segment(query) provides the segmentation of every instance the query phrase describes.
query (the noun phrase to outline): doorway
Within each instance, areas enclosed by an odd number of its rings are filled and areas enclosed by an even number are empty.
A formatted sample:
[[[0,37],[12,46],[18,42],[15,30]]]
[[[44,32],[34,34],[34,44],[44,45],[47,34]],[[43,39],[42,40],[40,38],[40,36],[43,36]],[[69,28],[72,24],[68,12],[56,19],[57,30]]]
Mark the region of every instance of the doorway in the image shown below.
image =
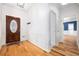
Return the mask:
[[[8,16],[7,14],[6,19],[6,43],[11,43],[20,41],[20,18],[15,17],[11,16]]]
[[[77,19],[73,17],[68,17],[70,18],[64,18],[64,24],[63,22],[64,26],[64,44],[68,46],[70,47],[68,48],[77,48]]]

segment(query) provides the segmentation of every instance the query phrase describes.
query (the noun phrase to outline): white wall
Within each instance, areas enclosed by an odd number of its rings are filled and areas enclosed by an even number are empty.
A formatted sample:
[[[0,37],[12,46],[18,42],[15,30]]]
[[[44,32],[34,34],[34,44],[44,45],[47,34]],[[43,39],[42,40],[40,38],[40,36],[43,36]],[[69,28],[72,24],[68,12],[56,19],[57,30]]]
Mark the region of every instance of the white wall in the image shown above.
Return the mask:
[[[31,20],[31,25],[30,23],[29,27],[30,25],[29,30],[30,39],[29,40],[36,45],[41,48],[47,51],[49,51],[49,26],[48,28],[49,24],[48,26],[49,18],[49,11],[48,4],[37,3],[39,4],[35,3],[37,4],[33,4],[31,10],[30,8],[29,17]]]
[[[77,31],[71,31],[73,32],[69,31],[64,31],[64,35],[76,36],[77,36]]]
[[[44,4],[40,3],[38,4],[33,4],[31,10],[30,8],[28,15],[30,16],[28,16],[31,22],[31,24],[29,26],[29,33],[30,39],[29,40],[33,43],[45,50],[48,51],[49,51],[50,47],[50,34],[49,31],[50,33],[49,29],[50,31],[49,26],[50,17],[49,19],[50,15],[50,13],[49,15],[50,11],[53,11],[55,14],[56,12],[56,20],[53,20],[53,22],[57,21],[56,22],[55,26],[56,24],[56,39],[55,37],[56,43],[55,41],[56,44],[62,40],[62,36],[61,29],[62,31],[61,26],[61,21],[58,19],[60,19],[59,16],[59,8],[58,4]],[[53,28],[55,28],[54,26]],[[61,36],[60,34],[61,32]]]
[[[28,38],[27,25],[27,21],[28,23],[27,18],[28,20],[26,13],[23,9],[19,8],[6,4],[3,5],[3,3],[1,7],[2,7],[0,10],[1,11],[3,11],[1,12],[0,13],[1,16],[0,23],[1,21],[0,26],[0,30],[1,28],[0,32],[1,36],[0,34],[0,45],[3,45],[7,43],[5,43],[6,39],[6,15],[17,17],[19,17],[21,22],[20,27],[21,25],[21,34],[20,38],[21,36],[21,41],[29,39]],[[2,9],[3,10],[1,10],[1,9]]]
[[[74,4],[76,3],[72,4],[73,3],[66,5],[60,7],[62,7],[61,10],[61,14],[62,20],[67,17],[74,17],[79,18],[79,12],[78,14],[79,10],[79,4]]]

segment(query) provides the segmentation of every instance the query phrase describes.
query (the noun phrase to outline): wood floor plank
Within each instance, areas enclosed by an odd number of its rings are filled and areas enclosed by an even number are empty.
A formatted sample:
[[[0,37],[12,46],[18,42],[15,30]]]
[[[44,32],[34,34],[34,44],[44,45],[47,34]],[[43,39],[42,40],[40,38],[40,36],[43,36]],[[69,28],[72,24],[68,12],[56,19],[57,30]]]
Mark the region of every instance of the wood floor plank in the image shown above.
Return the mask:
[[[63,44],[59,44],[59,47],[57,46],[57,47],[53,47],[50,53],[46,52],[40,48],[36,46],[30,42],[28,41],[24,41],[17,44],[8,45],[4,46],[1,48],[0,53],[1,56],[65,56],[66,55],[66,56],[69,56],[70,55],[70,56],[74,56],[79,54],[76,54],[76,52],[78,52],[77,50],[74,54],[73,52],[64,50],[65,48],[63,48],[64,46]],[[62,46],[61,48],[60,46]],[[59,47],[60,47],[60,48]]]
[[[53,51],[49,53],[52,54],[54,56],[63,56],[63,55],[55,51]]]
[[[79,50],[77,49],[72,49],[75,47],[71,48],[69,48],[71,47],[63,44],[65,43],[60,42],[58,45],[53,47],[52,50],[53,50],[64,55],[71,56],[78,56],[79,54]]]
[[[67,56],[67,54],[63,52],[63,51],[56,48],[54,48],[51,50],[59,53],[65,56]]]
[[[28,41],[25,41],[19,44],[16,44],[5,46],[2,48],[1,47],[0,55],[7,56],[50,56],[52,55],[48,53],[43,51],[43,50],[35,46],[35,45]]]
[[[64,50],[69,51],[75,54],[79,55],[79,50],[75,49],[72,49],[64,46],[64,45],[60,45],[56,47]]]

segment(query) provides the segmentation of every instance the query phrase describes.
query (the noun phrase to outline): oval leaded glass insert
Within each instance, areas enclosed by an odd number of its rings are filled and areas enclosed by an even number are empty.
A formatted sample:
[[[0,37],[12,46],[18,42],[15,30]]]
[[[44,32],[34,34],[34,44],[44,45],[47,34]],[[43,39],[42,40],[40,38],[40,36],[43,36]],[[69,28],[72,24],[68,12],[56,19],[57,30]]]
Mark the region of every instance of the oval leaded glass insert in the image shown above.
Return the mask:
[[[17,31],[17,22],[14,20],[13,19],[10,23],[10,30],[13,34],[14,33]]]

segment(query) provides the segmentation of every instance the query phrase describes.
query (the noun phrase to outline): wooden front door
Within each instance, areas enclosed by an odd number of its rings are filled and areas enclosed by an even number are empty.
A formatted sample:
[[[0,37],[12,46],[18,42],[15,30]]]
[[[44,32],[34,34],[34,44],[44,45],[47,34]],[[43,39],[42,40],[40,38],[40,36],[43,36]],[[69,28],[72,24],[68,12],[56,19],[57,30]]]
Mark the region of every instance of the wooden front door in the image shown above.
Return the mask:
[[[20,41],[20,18],[10,16],[6,16],[6,43],[10,43]]]

